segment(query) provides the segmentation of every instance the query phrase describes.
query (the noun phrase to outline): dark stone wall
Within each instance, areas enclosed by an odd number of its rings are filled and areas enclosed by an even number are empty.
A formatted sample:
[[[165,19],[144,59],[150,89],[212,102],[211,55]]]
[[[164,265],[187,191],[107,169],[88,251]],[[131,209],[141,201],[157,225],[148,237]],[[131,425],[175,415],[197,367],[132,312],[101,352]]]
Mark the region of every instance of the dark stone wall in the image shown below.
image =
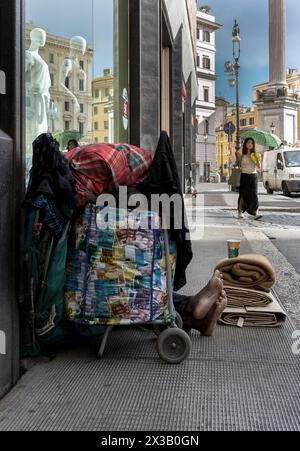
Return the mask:
[[[182,102],[182,27],[178,33],[174,41],[172,52],[172,83],[171,106],[172,117],[171,118],[171,137],[172,145],[177,165],[179,176],[182,183],[183,183],[183,173],[184,175],[182,154],[183,150],[183,125]]]
[[[6,355],[0,355],[0,398],[4,395],[19,378],[19,326],[17,300],[21,291],[19,281],[21,266],[20,238],[21,234],[21,202],[23,195],[24,171],[22,147],[23,149],[23,129],[22,124],[24,120],[22,64],[23,56],[24,29],[22,20],[24,8],[23,0],[0,0],[0,69],[6,73],[6,95],[0,95],[0,176],[1,180],[0,187],[0,263],[1,267],[0,276],[0,330],[6,334]]]
[[[131,140],[132,144],[138,145],[154,152],[156,148],[160,131],[160,100],[161,96],[160,73],[161,44],[160,43],[160,0],[131,0],[130,5],[130,70],[131,80],[130,84],[131,88],[131,104],[130,108],[131,116]]]

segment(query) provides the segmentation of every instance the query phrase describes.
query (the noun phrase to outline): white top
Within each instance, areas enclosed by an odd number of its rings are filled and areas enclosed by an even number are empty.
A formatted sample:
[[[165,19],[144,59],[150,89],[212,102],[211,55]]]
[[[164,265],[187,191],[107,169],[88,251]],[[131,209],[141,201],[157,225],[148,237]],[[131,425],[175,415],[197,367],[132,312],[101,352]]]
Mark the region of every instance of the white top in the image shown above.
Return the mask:
[[[241,161],[241,167],[242,173],[249,174],[255,174],[257,173],[257,169],[256,165],[251,159],[248,155],[243,155]]]

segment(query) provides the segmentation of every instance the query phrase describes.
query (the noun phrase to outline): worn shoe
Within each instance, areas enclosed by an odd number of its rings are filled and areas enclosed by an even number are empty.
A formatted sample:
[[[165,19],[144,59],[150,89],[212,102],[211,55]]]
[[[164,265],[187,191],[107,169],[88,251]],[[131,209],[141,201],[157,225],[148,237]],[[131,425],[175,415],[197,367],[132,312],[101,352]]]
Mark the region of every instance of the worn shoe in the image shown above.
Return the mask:
[[[254,219],[255,220],[259,220],[263,218],[263,216],[259,214],[255,216]]]
[[[244,219],[244,214],[242,213],[238,213],[238,219]]]

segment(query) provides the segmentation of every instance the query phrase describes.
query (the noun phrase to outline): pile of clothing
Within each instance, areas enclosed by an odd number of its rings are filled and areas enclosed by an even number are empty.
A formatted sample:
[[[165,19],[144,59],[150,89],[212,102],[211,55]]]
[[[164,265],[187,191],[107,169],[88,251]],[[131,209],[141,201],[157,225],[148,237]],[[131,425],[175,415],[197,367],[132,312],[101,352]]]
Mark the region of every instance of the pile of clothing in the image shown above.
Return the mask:
[[[244,255],[236,258],[223,260],[218,263],[215,269],[220,271],[222,274],[228,301],[228,306],[221,315],[220,322],[227,325],[232,325],[240,327],[276,327],[282,325],[286,317],[285,313],[277,301],[271,290],[276,282],[276,274],[271,264],[267,258],[261,255],[252,254],[250,255]]]
[[[111,208],[105,208],[101,210],[92,204],[88,204],[84,213],[74,222],[74,229],[71,235],[75,243],[67,263],[65,305],[67,317],[80,323],[96,325],[110,325],[123,323],[127,320],[136,323],[142,323],[154,320],[168,313],[168,297],[166,273],[166,261],[164,235],[160,225],[160,219],[156,213],[147,211],[137,212]],[[174,274],[176,258],[176,247],[174,243],[170,245],[171,253],[171,263]]]
[[[162,132],[154,158],[151,152],[128,144],[95,144],[76,148],[64,155],[60,152],[58,142],[49,134],[42,134],[33,144],[33,163],[30,175],[30,180],[24,204],[26,211],[25,244],[25,270],[23,312],[31,329],[25,333],[27,340],[23,338],[23,343],[29,343],[33,336],[32,329],[41,337],[50,339],[63,317],[65,290],[67,299],[65,312],[68,318],[99,324],[100,318],[110,321],[130,317],[139,322],[155,318],[166,306],[165,258],[162,227],[156,232],[144,230],[143,222],[149,215],[156,221],[162,219],[149,212],[152,194],[180,194],[182,201],[182,209],[178,211],[171,210],[171,226],[169,230],[174,253],[173,264],[175,292],[186,284],[186,269],[192,258],[192,251],[179,176],[169,138],[166,133]],[[100,232],[96,222],[96,199],[103,193],[115,194],[119,186],[126,186],[135,192],[144,194],[148,200],[146,211],[140,219],[140,228],[136,230],[127,224],[124,230],[115,225]],[[179,220],[184,226],[180,229],[175,228]],[[178,261],[175,268],[175,247]],[[64,275],[67,267],[67,281]],[[119,209],[119,215],[125,214]]]

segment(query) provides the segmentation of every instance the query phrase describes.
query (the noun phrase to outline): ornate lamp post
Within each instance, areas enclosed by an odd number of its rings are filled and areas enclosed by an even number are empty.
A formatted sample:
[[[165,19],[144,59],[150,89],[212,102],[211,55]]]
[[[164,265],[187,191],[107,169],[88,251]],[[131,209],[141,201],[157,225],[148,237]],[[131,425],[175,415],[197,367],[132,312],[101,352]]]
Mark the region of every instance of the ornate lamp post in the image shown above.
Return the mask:
[[[238,24],[236,20],[235,21],[232,32],[233,53],[234,65],[229,61],[225,61],[225,72],[227,76],[229,76],[228,80],[230,87],[236,87],[236,160],[237,158],[237,152],[241,146],[240,135],[240,115],[239,92],[239,75],[240,65],[239,63],[241,51],[240,46],[241,41],[240,34],[240,29]]]

